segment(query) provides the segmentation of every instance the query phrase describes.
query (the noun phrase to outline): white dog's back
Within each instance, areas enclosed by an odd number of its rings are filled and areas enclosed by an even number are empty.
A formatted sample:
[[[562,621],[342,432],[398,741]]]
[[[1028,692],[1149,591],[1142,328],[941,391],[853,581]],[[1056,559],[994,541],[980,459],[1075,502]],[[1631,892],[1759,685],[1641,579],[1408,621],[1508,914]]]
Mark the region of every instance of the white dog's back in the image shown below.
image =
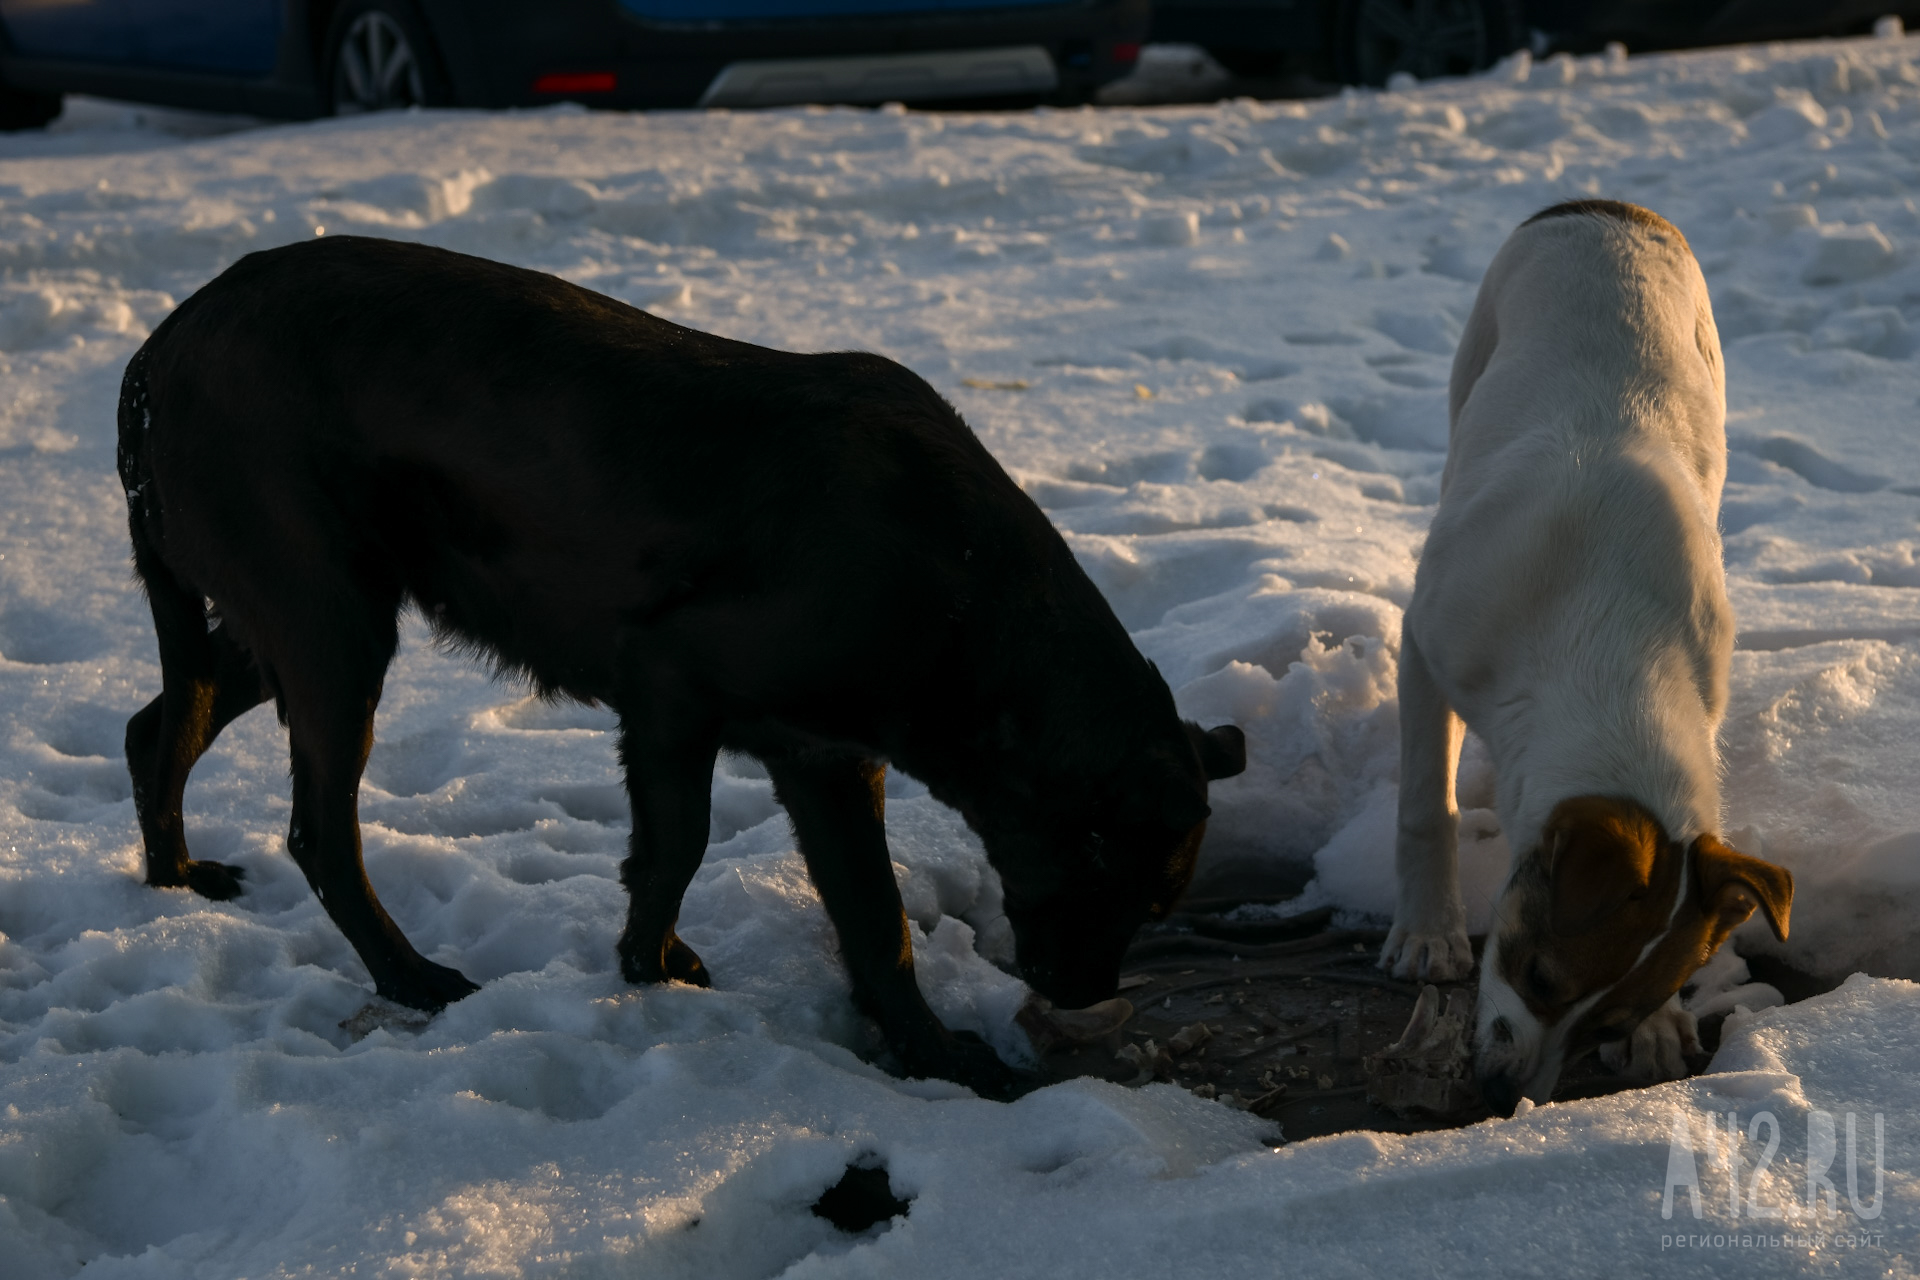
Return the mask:
[[[1430,534],[1408,623],[1451,706],[1494,748],[1502,823],[1516,844],[1532,837],[1557,801],[1575,793],[1628,795],[1648,806],[1680,840],[1717,827],[1719,813],[1714,733],[1725,706],[1732,625],[1724,587],[1716,519],[1725,466],[1723,363],[1705,282],[1681,232],[1656,215],[1629,205],[1585,201],[1549,211],[1517,229],[1491,264],[1455,359],[1450,391],[1451,434],[1441,505]]]

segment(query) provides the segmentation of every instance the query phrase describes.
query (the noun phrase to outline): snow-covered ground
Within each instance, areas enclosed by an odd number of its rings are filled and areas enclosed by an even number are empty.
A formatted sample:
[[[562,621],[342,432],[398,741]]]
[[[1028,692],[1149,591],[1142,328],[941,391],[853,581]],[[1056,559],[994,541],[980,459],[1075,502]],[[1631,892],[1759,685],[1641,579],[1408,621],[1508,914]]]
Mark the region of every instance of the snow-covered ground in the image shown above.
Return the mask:
[[[1378,1275],[1409,1267],[1441,1274],[1913,1274],[1920,1252],[1920,991],[1920,839],[1920,448],[1920,41],[1882,39],[1638,59],[1517,60],[1476,81],[1307,103],[957,116],[840,110],[648,115],[434,113],[277,127],[80,102],[50,134],[0,137],[0,1269],[3,1276],[524,1275]],[[125,718],[159,689],[150,622],[130,582],[111,442],[120,367],[172,305],[245,252],[326,231],[406,236],[552,271],[691,325],[789,349],[870,348],[903,360],[948,394],[1058,525],[1191,715],[1247,729],[1252,767],[1216,790],[1204,885],[1292,884],[1356,914],[1388,909],[1397,622],[1438,485],[1449,357],[1482,269],[1511,227],[1547,202],[1588,193],[1645,202],[1684,228],[1711,283],[1731,373],[1726,551],[1741,637],[1724,740],[1730,837],[1798,876],[1789,959],[1850,982],[1829,997],[1734,1018],[1709,1076],[1416,1139],[1357,1134],[1268,1150],[1259,1121],[1171,1086],[1059,1085],[1007,1107],[872,1069],[827,925],[763,775],[731,759],[715,774],[712,846],[681,919],[718,989],[627,989],[613,966],[625,817],[605,714],[541,704],[409,636],[389,681],[361,806],[372,879],[420,950],[487,984],[424,1029],[341,1030],[370,994],[364,973],[285,855],[285,736],[264,709],[237,723],[195,774],[187,815],[194,849],[248,868],[248,894],[230,905],[145,888],[120,744]],[[930,1000],[1016,1056],[1021,987],[983,959],[1006,941],[978,845],[910,779],[892,780],[889,825]],[[867,1238],[844,1238],[806,1208],[858,1156],[882,1160],[913,1212]],[[1467,879],[1484,904],[1506,856],[1490,812],[1468,812]],[[1838,1219],[1804,1208],[1826,1114],[1836,1118]],[[1722,1163],[1728,1111],[1750,1129],[1734,1199]],[[1489,803],[1485,755],[1468,750],[1463,803]],[[1848,1200],[1846,1116],[1857,1118],[1857,1200]],[[1875,1201],[1874,1116],[1884,1122],[1883,1199]]]

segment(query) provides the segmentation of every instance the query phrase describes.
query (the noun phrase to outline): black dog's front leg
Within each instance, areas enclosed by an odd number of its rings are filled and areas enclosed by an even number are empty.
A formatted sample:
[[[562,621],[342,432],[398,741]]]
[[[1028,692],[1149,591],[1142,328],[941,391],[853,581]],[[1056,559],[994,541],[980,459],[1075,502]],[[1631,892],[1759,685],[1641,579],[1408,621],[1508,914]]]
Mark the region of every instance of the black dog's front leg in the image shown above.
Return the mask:
[[[765,761],[779,799],[788,811],[808,870],[837,932],[858,1006],[878,1021],[909,1076],[932,1076],[962,1082],[985,1096],[1010,1097],[1021,1091],[1021,1075],[1005,1065],[977,1035],[948,1031],[929,1008],[916,982],[910,934],[884,833],[884,766],[869,760],[844,757],[781,757]]]

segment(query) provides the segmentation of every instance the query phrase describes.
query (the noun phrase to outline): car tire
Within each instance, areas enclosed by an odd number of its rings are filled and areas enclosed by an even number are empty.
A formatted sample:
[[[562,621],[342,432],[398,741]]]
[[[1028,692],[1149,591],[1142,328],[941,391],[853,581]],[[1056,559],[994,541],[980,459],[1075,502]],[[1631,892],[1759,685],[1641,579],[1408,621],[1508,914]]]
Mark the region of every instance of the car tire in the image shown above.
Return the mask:
[[[63,108],[62,94],[26,91],[0,86],[0,133],[43,128],[59,116]]]
[[[1348,83],[1381,86],[1396,72],[1405,72],[1421,80],[1470,74],[1484,69],[1525,42],[1525,29],[1516,0],[1340,0],[1336,30],[1338,39],[1337,62],[1341,78]]]
[[[430,32],[413,7],[404,0],[348,0],[337,12],[328,29],[326,68],[327,104],[332,114],[340,115],[448,104],[452,98],[439,68]]]

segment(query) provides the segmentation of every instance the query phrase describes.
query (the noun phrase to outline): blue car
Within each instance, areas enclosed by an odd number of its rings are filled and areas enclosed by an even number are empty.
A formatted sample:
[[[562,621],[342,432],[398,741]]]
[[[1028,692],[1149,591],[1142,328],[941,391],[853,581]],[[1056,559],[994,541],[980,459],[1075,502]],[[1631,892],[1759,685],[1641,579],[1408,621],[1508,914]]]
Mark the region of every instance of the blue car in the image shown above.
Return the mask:
[[[56,117],[63,93],[76,92],[176,106],[292,118],[423,105],[528,106],[567,100],[608,107],[780,105],[801,102],[935,102],[952,104],[1086,99],[1096,87],[1129,71],[1149,27],[1148,0],[0,0],[0,129],[37,127]]]

